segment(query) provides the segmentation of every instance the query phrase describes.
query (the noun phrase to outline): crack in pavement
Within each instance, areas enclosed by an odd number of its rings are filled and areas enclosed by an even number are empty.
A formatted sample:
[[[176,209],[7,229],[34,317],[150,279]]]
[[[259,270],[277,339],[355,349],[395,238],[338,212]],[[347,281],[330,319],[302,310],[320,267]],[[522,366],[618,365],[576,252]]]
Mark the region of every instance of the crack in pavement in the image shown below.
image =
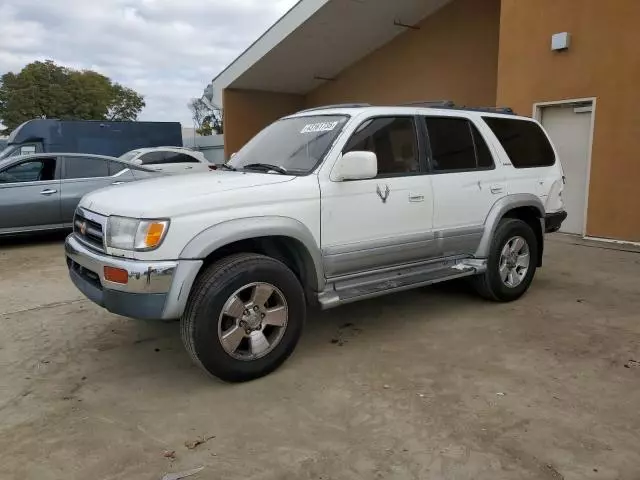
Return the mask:
[[[5,312],[0,312],[0,317],[8,316],[10,315],[41,310],[46,309],[75,304],[80,303],[89,302],[89,299],[78,299],[74,300],[56,302],[40,305],[33,307],[17,310]]]

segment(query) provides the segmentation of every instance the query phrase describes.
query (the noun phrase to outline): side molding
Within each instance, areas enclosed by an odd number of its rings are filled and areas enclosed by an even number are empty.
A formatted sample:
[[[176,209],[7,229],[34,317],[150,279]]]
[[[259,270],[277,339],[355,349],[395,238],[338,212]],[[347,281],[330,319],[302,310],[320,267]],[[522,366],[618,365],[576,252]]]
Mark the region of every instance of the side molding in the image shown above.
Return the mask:
[[[532,194],[514,194],[503,197],[494,204],[485,221],[485,227],[483,235],[478,248],[475,254],[475,258],[484,258],[488,257],[492,239],[499,222],[507,212],[513,209],[521,207],[532,207],[537,209],[541,218],[544,218],[545,212],[542,202],[538,197]]]
[[[297,220],[287,217],[268,216],[264,217],[250,217],[226,221],[212,226],[201,232],[188,243],[180,254],[179,259],[203,259],[213,252],[226,245],[239,241],[254,238],[273,236],[287,237],[297,240],[305,248],[312,263],[313,272],[316,280],[315,290],[320,291],[324,288],[325,280],[320,249],[308,228]]]

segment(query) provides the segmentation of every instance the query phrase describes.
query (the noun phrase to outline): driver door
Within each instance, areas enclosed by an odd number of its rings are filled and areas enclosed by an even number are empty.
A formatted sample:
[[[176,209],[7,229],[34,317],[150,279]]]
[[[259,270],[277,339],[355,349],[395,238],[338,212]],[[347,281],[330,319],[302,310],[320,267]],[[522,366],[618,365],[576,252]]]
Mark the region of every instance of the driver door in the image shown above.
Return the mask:
[[[433,215],[433,199],[430,175],[426,175],[426,164],[423,143],[419,138],[417,120],[412,116],[382,117],[365,120],[354,133],[341,153],[366,150],[376,153],[378,161],[378,176],[372,179],[335,182],[329,179],[321,181],[321,237],[324,267],[327,278],[361,272],[380,267],[397,265],[430,258],[437,252],[432,229]]]
[[[57,228],[62,227],[60,204],[60,166],[57,157],[27,157],[14,162],[0,170],[0,232],[4,233]]]

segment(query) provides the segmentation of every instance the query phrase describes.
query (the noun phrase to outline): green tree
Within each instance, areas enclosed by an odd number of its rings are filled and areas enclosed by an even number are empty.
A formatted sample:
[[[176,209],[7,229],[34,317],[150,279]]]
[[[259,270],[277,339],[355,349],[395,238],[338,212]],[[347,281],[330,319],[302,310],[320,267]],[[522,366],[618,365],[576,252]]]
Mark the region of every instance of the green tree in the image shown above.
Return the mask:
[[[26,66],[18,73],[6,73],[0,77],[0,120],[10,132],[22,123],[33,118],[46,118],[100,120],[136,120],[138,115],[145,105],[144,98],[133,90],[113,82],[107,77],[96,72],[88,70],[79,71],[70,69],[57,65],[51,59],[44,62],[36,61]]]
[[[223,134],[223,114],[221,109],[213,108],[207,103],[200,98],[194,98],[189,101],[188,106],[192,114],[192,118],[196,127],[196,132],[200,135],[206,136],[214,134]]]

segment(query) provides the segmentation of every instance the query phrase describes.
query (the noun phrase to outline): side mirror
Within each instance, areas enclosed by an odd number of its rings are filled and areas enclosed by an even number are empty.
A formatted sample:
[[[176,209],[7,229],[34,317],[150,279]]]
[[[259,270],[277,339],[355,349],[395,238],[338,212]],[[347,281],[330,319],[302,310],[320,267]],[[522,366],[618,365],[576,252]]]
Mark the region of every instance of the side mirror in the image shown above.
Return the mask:
[[[375,153],[367,151],[352,151],[342,155],[335,164],[330,178],[335,181],[357,180],[374,178],[378,175],[377,158]]]

